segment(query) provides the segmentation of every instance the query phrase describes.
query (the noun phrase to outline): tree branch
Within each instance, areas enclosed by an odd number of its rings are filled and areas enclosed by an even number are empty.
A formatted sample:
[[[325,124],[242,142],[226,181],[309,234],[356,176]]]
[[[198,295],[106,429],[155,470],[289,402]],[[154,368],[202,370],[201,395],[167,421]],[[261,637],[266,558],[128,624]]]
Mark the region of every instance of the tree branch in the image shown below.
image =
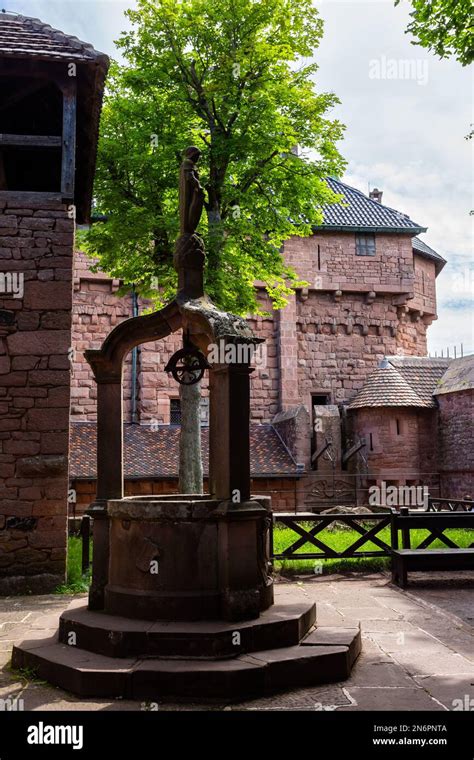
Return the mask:
[[[258,179],[260,175],[260,171],[266,164],[270,163],[273,158],[279,154],[279,150],[274,150],[268,157],[264,159],[260,159],[254,169],[238,187],[239,194],[240,193],[246,192],[254,182]]]

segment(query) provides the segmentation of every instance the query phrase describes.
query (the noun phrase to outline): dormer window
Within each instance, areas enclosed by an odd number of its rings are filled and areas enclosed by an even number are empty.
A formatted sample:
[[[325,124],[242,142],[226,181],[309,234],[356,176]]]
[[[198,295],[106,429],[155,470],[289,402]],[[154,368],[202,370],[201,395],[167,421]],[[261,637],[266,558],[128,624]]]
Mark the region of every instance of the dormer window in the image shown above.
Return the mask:
[[[355,239],[356,241],[356,255],[361,256],[375,256],[376,252],[375,235],[376,234],[356,233]]]

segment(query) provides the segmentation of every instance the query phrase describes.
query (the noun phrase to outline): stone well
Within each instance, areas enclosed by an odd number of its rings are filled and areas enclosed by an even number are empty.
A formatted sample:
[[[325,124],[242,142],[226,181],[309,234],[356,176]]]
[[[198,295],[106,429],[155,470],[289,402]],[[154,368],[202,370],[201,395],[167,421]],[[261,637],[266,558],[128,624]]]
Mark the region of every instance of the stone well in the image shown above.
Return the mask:
[[[135,497],[109,501],[107,507],[110,529],[110,550],[108,583],[105,589],[104,612],[132,618],[171,620],[242,620],[254,618],[273,603],[273,582],[268,573],[268,531],[270,523],[270,499],[262,497],[245,503],[221,502],[206,495],[175,495],[155,497]]]
[[[205,357],[210,355],[210,345],[237,348],[260,343],[242,318],[218,310],[203,291],[204,247],[195,231],[203,201],[195,165],[199,151],[192,147],[186,150],[180,176],[180,236],[175,247],[179,289],[175,299],[159,311],[127,320],[113,329],[99,349],[85,352],[97,383],[97,496],[89,512],[94,517],[92,582],[87,607],[82,600],[61,615],[58,633],[52,639],[27,641],[13,648],[13,667],[33,669],[40,677],[80,695],[159,699],[165,696],[238,700],[242,697],[347,678],[360,650],[360,629],[315,628],[316,610],[314,602],[295,603],[283,588],[274,596],[268,545],[272,519],[269,498],[251,495],[249,442],[250,376],[252,369],[248,352],[232,351],[235,360],[210,365]],[[210,417],[209,495],[176,495],[123,498],[123,359],[138,344],[158,340],[180,329],[190,348],[177,352],[174,364],[189,349],[209,372]]]

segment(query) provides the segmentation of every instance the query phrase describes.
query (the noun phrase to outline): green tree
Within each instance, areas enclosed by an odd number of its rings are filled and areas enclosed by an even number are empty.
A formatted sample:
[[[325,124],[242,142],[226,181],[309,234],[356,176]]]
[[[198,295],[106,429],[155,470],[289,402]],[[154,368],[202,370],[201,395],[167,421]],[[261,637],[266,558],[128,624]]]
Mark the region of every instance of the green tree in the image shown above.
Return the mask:
[[[464,66],[470,64],[474,59],[474,41],[473,37],[474,17],[472,0],[412,0],[413,10],[411,14],[412,20],[406,30],[418,39],[412,44],[418,44],[431,50],[441,58],[445,58],[453,56]],[[395,5],[399,4],[401,0],[395,0]]]
[[[322,221],[321,205],[338,201],[323,179],[328,175],[341,174],[345,164],[335,145],[344,132],[341,124],[326,113],[338,101],[334,94],[317,92],[314,80],[318,67],[311,59],[321,39],[324,25],[310,0],[139,0],[137,10],[127,12],[134,27],[118,41],[126,63],[112,66],[103,109],[95,193],[97,211],[107,216],[107,223],[93,225],[87,236],[87,250],[98,256],[101,268],[127,283],[134,283],[139,293],[165,302],[176,289],[176,274],[172,265],[173,244],[178,232],[177,174],[183,148],[194,143],[201,149],[200,176],[207,195],[199,232],[205,240],[207,254],[206,289],[218,307],[240,314],[260,312],[253,283],[262,281],[276,309],[286,305],[285,297],[299,283],[296,274],[283,262],[282,243],[292,235],[309,235],[313,225]]]

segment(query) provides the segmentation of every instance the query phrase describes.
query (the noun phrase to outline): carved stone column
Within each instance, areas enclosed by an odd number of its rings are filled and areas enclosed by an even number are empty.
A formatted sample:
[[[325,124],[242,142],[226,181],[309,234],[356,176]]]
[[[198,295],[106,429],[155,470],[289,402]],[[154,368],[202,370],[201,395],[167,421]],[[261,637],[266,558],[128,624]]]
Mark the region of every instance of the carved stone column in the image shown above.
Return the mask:
[[[250,456],[249,452],[250,438],[249,426],[250,404],[250,374],[253,370],[246,364],[231,363],[214,365],[210,371],[209,379],[210,399],[210,423],[209,438],[210,442],[209,461],[209,480],[210,492],[214,498],[225,500],[230,499],[236,502],[246,502],[250,497]]]
[[[92,580],[89,592],[89,609],[99,610],[104,608],[104,593],[108,580],[108,571],[110,550],[109,523],[107,515],[107,499],[123,497],[123,417],[122,364],[116,369],[112,369],[109,364],[101,361],[100,352],[88,351],[85,355],[93,369],[97,387],[97,494],[87,513],[93,517],[93,549]]]
[[[104,608],[104,593],[108,580],[108,571],[110,550],[109,523],[107,515],[107,499],[123,497],[123,424],[122,379],[104,382],[97,376],[97,497],[88,512],[93,518],[93,542],[94,556],[92,568],[92,580],[89,592],[89,608],[99,610]]]

